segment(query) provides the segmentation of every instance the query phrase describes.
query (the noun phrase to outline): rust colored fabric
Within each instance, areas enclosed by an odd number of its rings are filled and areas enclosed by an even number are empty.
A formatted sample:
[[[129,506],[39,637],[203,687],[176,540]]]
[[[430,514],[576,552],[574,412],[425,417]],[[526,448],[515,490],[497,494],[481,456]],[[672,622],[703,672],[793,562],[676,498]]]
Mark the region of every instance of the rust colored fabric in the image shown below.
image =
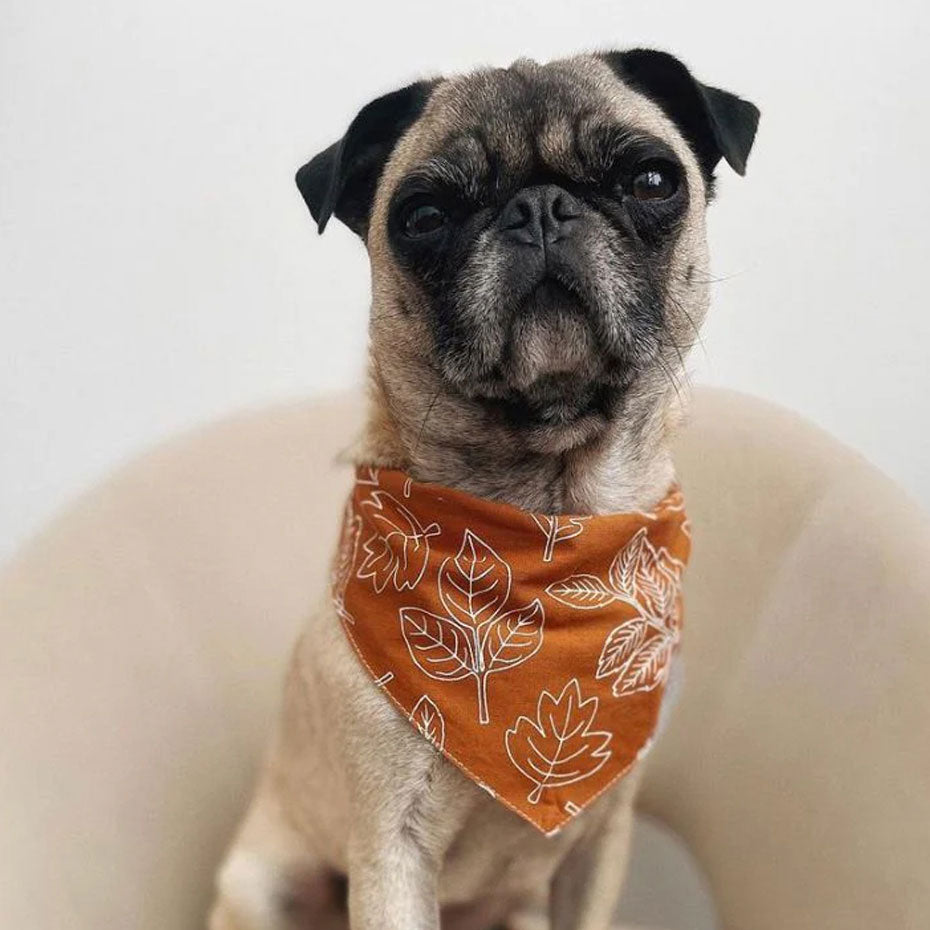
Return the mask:
[[[557,830],[633,766],[650,746],[681,627],[681,577],[691,545],[681,490],[674,486],[654,512],[587,516],[535,514],[438,485],[415,482],[400,471],[359,467],[347,508],[334,572],[333,597],[343,628],[368,673],[427,740],[490,794],[549,835]]]

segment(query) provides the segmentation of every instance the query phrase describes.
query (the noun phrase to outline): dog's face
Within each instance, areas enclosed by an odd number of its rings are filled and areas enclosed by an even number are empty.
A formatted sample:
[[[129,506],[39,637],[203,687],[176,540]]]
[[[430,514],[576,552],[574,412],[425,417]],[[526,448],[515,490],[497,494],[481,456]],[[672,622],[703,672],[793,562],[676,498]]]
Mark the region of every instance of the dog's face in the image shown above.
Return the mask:
[[[693,341],[708,304],[704,212],[711,193],[713,169],[722,156],[742,174],[759,115],[751,104],[695,81],[679,61],[659,52],[637,51],[577,57],[541,65],[522,59],[505,69],[482,70],[460,77],[418,83],[374,101],[358,115],[344,138],[302,168],[297,182],[321,230],[333,213],[365,239],[371,256],[374,288],[373,355],[381,370],[403,371],[403,390],[429,395],[443,391],[464,399],[540,451],[563,451],[601,431],[631,393],[654,396],[657,384],[675,385],[684,349]]]

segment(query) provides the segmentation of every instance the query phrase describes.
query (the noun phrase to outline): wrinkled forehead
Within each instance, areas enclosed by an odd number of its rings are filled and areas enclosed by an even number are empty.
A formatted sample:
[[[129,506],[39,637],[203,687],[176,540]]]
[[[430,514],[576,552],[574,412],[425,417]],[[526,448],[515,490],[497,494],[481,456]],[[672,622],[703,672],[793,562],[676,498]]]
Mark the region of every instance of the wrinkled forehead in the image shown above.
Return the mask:
[[[608,151],[618,133],[664,142],[683,161],[689,161],[690,153],[677,131],[658,106],[623,84],[603,60],[590,55],[539,64],[528,59],[520,59],[508,68],[485,69],[443,80],[435,89],[423,113],[396,154],[393,167],[395,177],[415,169],[431,172],[460,169],[471,179],[490,173],[514,176],[542,168],[571,177],[584,177],[585,167],[601,148]]]

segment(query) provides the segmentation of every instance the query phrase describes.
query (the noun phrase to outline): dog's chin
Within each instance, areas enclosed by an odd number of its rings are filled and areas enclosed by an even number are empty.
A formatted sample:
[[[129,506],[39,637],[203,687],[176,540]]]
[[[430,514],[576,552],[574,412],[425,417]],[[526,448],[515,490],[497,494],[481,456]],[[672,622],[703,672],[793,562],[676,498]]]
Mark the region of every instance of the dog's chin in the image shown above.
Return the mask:
[[[479,378],[465,388],[467,394],[480,403],[490,415],[519,433],[529,450],[547,453],[563,452],[587,442],[605,429],[621,390],[622,379],[617,366],[597,343],[591,312],[568,290],[557,282],[547,279],[531,291],[512,319],[501,360],[490,375]]]
[[[524,391],[515,392],[506,397],[479,397],[480,401],[491,415],[519,434],[527,449],[534,452],[553,454],[565,452],[584,444],[599,435],[610,422],[613,403],[617,395],[608,385],[567,375],[554,375],[541,378]]]

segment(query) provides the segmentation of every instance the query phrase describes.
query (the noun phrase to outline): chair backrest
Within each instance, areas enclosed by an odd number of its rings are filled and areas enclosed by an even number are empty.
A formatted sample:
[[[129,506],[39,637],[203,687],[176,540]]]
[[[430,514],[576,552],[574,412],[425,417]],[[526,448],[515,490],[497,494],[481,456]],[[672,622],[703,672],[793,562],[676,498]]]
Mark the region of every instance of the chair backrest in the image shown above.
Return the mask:
[[[706,391],[697,394],[692,424],[681,439],[678,460],[694,528],[694,556],[686,580],[685,688],[679,707],[650,764],[642,802],[684,837],[708,874],[724,927],[734,930],[930,928],[930,578],[930,524],[912,501],[864,460],[794,414],[730,392]]]
[[[5,925],[39,929],[116,927],[199,928],[211,893],[212,872],[248,797],[255,765],[277,703],[281,671],[292,639],[325,578],[350,471],[333,462],[360,426],[361,410],[354,397],[246,415],[181,438],[127,467],[76,504],[19,555],[0,577],[0,863],[0,917]],[[853,454],[790,414],[738,395],[700,390],[678,457],[695,529],[696,553],[689,573],[685,692],[648,769],[643,804],[685,837],[709,874],[725,926],[746,930],[930,926],[930,748],[927,741],[930,590],[926,526],[900,492]]]

